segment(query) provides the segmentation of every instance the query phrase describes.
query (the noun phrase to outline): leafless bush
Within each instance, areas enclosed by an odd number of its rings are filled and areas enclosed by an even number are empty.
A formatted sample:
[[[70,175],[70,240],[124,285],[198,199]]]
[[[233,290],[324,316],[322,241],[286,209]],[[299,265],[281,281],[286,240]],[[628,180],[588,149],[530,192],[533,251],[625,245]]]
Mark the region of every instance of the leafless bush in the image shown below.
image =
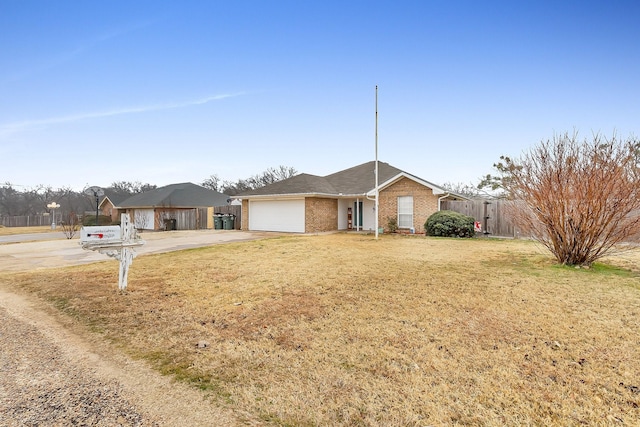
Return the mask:
[[[149,228],[153,229],[153,224],[150,224],[150,222],[149,218],[146,214],[142,212],[134,211],[134,224],[135,228],[141,231],[145,230]],[[153,222],[153,217],[152,220]]]
[[[579,141],[576,132],[572,135],[565,134],[540,143],[518,159],[502,158],[503,162],[495,166],[503,175],[502,184],[509,198],[517,203],[512,204],[515,221],[523,232],[530,235],[548,248],[560,263],[570,265],[588,265],[610,253],[622,242],[637,239],[640,234],[640,172],[638,168],[640,142],[632,137],[622,141],[614,134],[610,139],[596,134],[589,140]]]
[[[76,214],[72,212],[66,216],[66,217],[61,223],[62,230],[67,239],[72,239],[76,234],[79,228],[79,222]]]

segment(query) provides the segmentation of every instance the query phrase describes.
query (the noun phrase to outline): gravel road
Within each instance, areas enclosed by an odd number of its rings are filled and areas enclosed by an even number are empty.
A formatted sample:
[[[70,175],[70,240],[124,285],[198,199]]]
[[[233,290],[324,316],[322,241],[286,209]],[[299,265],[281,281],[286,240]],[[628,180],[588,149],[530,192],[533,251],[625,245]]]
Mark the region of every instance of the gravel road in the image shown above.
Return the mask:
[[[36,301],[0,289],[0,426],[216,426],[261,425],[246,414],[238,414],[216,406],[199,391],[160,375],[139,361],[132,360],[121,354],[115,353],[95,338],[83,337],[76,333],[70,320],[58,316]]]
[[[123,396],[122,386],[116,381],[111,379],[101,379],[94,370],[89,368],[90,363],[79,363],[66,355],[59,345],[45,335],[35,326],[20,320],[9,314],[5,308],[0,308],[0,333],[3,349],[0,355],[0,364],[2,371],[2,378],[0,382],[0,425],[9,426],[74,425],[110,426],[115,425],[143,426],[148,425],[152,426],[159,425],[159,420],[149,415],[143,415],[137,407]]]

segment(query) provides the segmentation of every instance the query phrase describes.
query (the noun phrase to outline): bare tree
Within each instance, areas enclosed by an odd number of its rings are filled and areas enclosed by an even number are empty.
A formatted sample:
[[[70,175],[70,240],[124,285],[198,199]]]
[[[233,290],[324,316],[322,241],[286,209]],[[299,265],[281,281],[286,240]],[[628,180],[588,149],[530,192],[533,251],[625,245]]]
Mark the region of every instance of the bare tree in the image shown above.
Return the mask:
[[[274,168],[270,168],[263,172],[255,175],[246,179],[241,179],[235,182],[227,181],[223,181],[220,185],[220,191],[225,194],[230,195],[236,195],[245,191],[260,188],[265,186],[291,177],[297,174],[297,171],[294,167],[281,166]]]
[[[297,174],[297,170],[293,167],[290,167],[281,165],[276,168],[270,168],[266,170],[263,174],[264,180],[266,180],[265,185],[284,180],[293,176]]]
[[[14,189],[12,183],[5,183],[0,188],[0,214],[11,216],[22,215],[31,215],[40,214],[46,211],[46,204],[52,200],[55,193],[51,187],[41,185],[31,188],[26,188],[20,191]]]
[[[0,215],[12,216],[19,215],[20,208],[19,206],[21,199],[21,193],[13,187],[12,183],[6,182],[0,188]]]
[[[79,228],[79,222],[77,217],[75,213],[71,212],[60,222],[61,224],[62,230],[67,239],[72,239],[76,234]]]
[[[217,174],[214,174],[204,180],[201,184],[201,186],[209,189],[215,191],[219,191],[221,183],[221,181]]]
[[[248,180],[241,179],[235,182],[227,181],[223,181],[220,191],[224,194],[231,195],[229,196],[234,196],[241,193],[245,191],[251,190],[253,188],[251,184]]]
[[[139,181],[132,182],[128,181],[117,181],[113,182],[109,188],[117,193],[132,195],[155,189],[158,186],[147,183],[144,184]]]
[[[453,193],[465,196],[472,198],[481,196],[484,192],[472,184],[467,184],[460,182],[445,182],[440,186],[444,189]]]
[[[622,141],[614,134],[610,139],[596,134],[589,140],[579,141],[575,131],[573,135],[565,134],[540,143],[517,159],[502,157],[502,161],[495,166],[501,174],[499,181],[512,203],[514,219],[521,229],[546,246],[560,263],[568,265],[588,265],[614,251],[619,243],[636,238],[640,235],[640,173],[638,166],[640,141],[632,137]]]
[[[12,216],[31,215],[41,214],[49,211],[45,206],[54,201],[60,204],[59,213],[61,217],[72,212],[83,212],[92,208],[92,201],[87,201],[85,195],[74,191],[69,188],[62,188],[55,190],[48,186],[41,185],[31,188],[24,188],[20,190],[15,189],[13,185],[9,183],[0,185],[0,215]]]
[[[61,205],[60,210],[61,214],[70,214],[74,212],[82,212],[94,210],[95,212],[95,201],[93,198],[89,199],[84,193],[75,191],[68,187],[62,187],[57,190],[51,195],[51,199],[47,201],[56,201]]]

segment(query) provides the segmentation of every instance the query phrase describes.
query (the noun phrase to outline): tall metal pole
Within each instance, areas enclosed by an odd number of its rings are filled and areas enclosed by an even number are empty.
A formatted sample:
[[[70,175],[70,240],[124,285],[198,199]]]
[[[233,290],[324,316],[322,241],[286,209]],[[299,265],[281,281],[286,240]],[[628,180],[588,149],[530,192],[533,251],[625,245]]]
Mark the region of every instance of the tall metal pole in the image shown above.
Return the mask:
[[[378,156],[378,87],[376,84],[375,91],[375,239],[378,240],[379,230],[379,195]]]
[[[94,186],[87,188],[83,192],[89,196],[93,195],[96,199],[96,221],[95,225],[98,226],[99,218],[99,197],[104,195],[104,190],[99,187]]]

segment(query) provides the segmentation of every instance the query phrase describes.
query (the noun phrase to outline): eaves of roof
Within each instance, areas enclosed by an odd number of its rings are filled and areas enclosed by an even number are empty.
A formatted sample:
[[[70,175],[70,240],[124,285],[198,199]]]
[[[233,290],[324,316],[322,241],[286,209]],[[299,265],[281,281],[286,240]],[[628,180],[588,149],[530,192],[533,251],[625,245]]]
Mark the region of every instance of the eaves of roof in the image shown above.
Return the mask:
[[[309,197],[330,198],[335,198],[342,197],[342,195],[335,194],[331,193],[318,193],[308,192],[306,193],[292,193],[270,194],[256,194],[250,195],[248,194],[235,196],[231,198],[238,200],[263,199],[289,199]]]

